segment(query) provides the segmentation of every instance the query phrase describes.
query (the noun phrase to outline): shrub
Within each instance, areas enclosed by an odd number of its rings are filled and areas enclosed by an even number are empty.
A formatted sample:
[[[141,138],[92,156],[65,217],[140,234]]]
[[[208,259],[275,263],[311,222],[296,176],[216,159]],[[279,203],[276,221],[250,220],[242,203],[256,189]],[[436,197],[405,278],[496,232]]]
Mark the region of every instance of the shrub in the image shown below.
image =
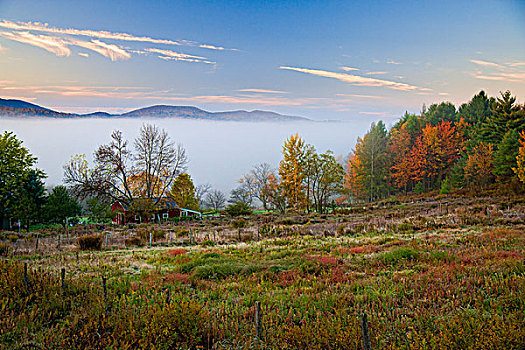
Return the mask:
[[[411,261],[416,259],[420,256],[418,252],[410,248],[398,248],[391,251],[383,253],[380,257],[380,260],[384,263],[388,265],[394,265],[400,262],[405,261]]]
[[[173,256],[183,255],[186,254],[186,250],[185,250],[181,248],[176,248],[178,249],[172,249],[167,251],[167,254]]]
[[[89,235],[85,235],[78,238],[78,244],[81,250],[101,250],[103,241],[102,236],[97,234],[91,234]]]
[[[247,226],[247,224],[246,220],[242,219],[237,219],[239,220],[234,220],[232,223],[232,227],[235,228],[243,228]]]
[[[205,240],[202,244],[203,247],[210,247],[215,246],[215,244],[212,240],[206,239],[208,240]]]
[[[253,212],[252,211],[248,205],[244,203],[241,202],[237,202],[237,203],[229,205],[226,209],[226,213],[232,217],[245,215],[249,215]]]
[[[145,244],[145,242],[141,237],[137,236],[130,236],[132,237],[127,237],[125,240],[125,245],[128,246],[144,246]]]
[[[447,178],[446,178],[442,181],[441,186],[441,188],[439,193],[442,194],[449,194],[450,190],[450,186]]]
[[[0,241],[0,256],[7,256],[9,252],[9,245],[5,243],[1,243]]]

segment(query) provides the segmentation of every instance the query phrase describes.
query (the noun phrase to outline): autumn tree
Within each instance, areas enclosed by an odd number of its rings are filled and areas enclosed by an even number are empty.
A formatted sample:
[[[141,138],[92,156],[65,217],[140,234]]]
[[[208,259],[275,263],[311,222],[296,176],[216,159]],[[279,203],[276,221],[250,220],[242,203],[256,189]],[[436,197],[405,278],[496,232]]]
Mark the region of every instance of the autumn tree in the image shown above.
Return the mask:
[[[119,130],[112,132],[110,143],[100,146],[95,152],[94,167],[90,169],[84,156],[75,156],[64,168],[64,182],[72,187],[74,193],[82,198],[101,197],[120,201],[129,205],[138,200],[148,206],[154,205],[156,197],[165,197],[175,178],[186,169],[187,159],[186,153],[182,145],[175,145],[165,131],[151,125],[145,124],[140,128],[139,136],[135,139],[133,151]],[[136,180],[140,189],[140,199],[134,193],[133,184]]]
[[[355,153],[351,153],[349,157],[347,162],[346,173],[344,179],[344,189],[348,194],[349,200],[361,199],[363,200],[368,198],[365,185],[366,185],[366,181],[362,177],[363,171],[359,170],[363,167],[360,163],[360,159]]]
[[[304,164],[305,150],[306,144],[297,133],[285,141],[282,150],[283,156],[283,160],[280,161],[279,172],[281,179],[281,184],[282,190],[287,202],[287,207],[292,208],[297,210],[301,210],[305,208],[306,197],[303,188],[303,181],[305,177],[305,169]]]
[[[268,181],[263,191],[268,203],[269,209],[274,209],[280,211],[278,212],[284,213],[286,209],[286,197],[279,177],[275,174],[269,174]]]
[[[513,170],[516,174],[518,177],[520,181],[525,182],[525,131],[524,131],[520,133],[520,139],[519,141],[521,145],[519,148],[518,154],[516,158],[517,159],[516,166]]]
[[[328,152],[319,155],[315,154],[312,156],[310,188],[315,208],[318,213],[324,213],[326,207],[327,207],[329,199],[333,196],[341,192],[343,179],[345,173],[342,165],[338,163],[335,157],[331,151],[326,151]]]
[[[168,196],[176,202],[179,207],[192,210],[199,210],[199,205],[198,200],[196,197],[196,190],[193,182],[190,175],[186,173],[179,174],[174,181]]]
[[[239,181],[247,190],[247,192],[251,193],[252,198],[255,198],[260,201],[264,209],[267,210],[269,205],[267,195],[265,189],[268,185],[270,176],[275,175],[275,171],[270,164],[266,163],[262,163],[256,165],[251,169],[249,173],[245,174]]]
[[[372,124],[370,129],[363,138],[359,137],[353,153],[350,172],[354,177],[353,181],[355,185],[354,189],[360,189],[361,193],[356,192],[355,194],[364,199],[371,201],[384,197],[388,194],[388,175],[390,164],[390,159],[387,152],[388,134],[384,122],[380,121]]]
[[[464,171],[466,184],[471,188],[478,187],[482,189],[485,189],[487,185],[491,182],[493,177],[492,173],[494,168],[493,148],[491,144],[486,144],[481,142],[474,146],[468,156]]]

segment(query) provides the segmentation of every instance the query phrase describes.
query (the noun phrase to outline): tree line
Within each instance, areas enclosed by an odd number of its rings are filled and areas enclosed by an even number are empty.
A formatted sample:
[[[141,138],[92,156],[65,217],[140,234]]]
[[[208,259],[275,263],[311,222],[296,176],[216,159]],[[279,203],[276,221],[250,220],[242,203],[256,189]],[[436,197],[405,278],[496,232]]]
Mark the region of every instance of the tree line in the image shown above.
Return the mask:
[[[468,102],[461,105],[457,111],[453,103],[447,102],[431,105],[428,109],[424,108],[420,114],[406,114],[388,131],[383,122],[372,123],[370,129],[357,143],[347,162],[347,172],[344,185],[348,198],[364,201],[374,201],[394,194],[414,192],[419,193],[437,190],[447,193],[451,188],[460,189],[485,189],[492,184],[502,184],[514,190],[522,189],[521,181],[525,181],[524,171],[525,161],[525,105],[517,104],[510,91],[505,91],[496,98],[487,96],[482,90]]]
[[[326,213],[329,208],[354,202],[379,200],[391,195],[435,191],[446,193],[452,189],[485,189],[494,184],[501,184],[513,190],[522,190],[525,179],[525,105],[518,104],[510,91],[503,92],[496,98],[488,96],[483,90],[457,109],[451,102],[444,102],[426,107],[418,114],[406,113],[389,131],[382,121],[373,124],[363,137],[359,137],[346,162],[329,151],[321,153],[296,134],[289,137],[282,146],[282,159],[276,169],[267,163],[258,164],[241,177],[228,199],[224,193],[208,184],[195,185],[187,171],[188,158],[183,145],[174,143],[165,131],[153,125],[144,124],[131,144],[118,129],[113,132],[109,143],[99,146],[95,151],[91,168],[84,154],[75,156],[64,166],[64,185],[46,190],[43,180],[46,176],[43,171],[35,168],[36,159],[12,133],[6,131],[0,138],[0,221],[4,227],[12,220],[20,220],[27,228],[31,222],[53,222],[65,224],[65,218],[83,213],[94,216],[111,218],[110,204],[116,201],[123,203],[134,212],[147,214],[155,210],[160,198],[170,198],[183,208],[195,210],[226,210],[233,215],[247,214],[257,205],[265,210]]]

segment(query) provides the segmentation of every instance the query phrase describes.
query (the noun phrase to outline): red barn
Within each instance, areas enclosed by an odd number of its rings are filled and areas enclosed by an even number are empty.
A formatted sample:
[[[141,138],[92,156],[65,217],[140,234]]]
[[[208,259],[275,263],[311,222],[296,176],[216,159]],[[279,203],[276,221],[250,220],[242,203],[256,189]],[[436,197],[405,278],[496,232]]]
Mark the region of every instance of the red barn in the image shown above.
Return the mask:
[[[118,201],[112,204],[111,209],[112,211],[117,213],[115,220],[116,223],[119,224],[162,221],[171,218],[187,216],[201,216],[200,212],[179,207],[174,201],[167,198],[156,198],[153,211],[152,213],[146,214],[136,210],[131,210],[132,205]]]

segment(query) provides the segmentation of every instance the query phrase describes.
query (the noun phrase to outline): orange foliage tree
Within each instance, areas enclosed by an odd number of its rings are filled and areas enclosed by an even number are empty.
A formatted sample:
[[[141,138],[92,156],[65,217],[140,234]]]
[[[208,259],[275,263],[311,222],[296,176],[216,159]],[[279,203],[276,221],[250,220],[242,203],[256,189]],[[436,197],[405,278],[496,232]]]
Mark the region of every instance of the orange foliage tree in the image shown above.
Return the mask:
[[[482,190],[488,185],[493,177],[492,173],[494,167],[493,148],[491,144],[481,143],[473,147],[472,152],[468,155],[468,159],[464,169],[466,182],[469,187],[480,186]]]

